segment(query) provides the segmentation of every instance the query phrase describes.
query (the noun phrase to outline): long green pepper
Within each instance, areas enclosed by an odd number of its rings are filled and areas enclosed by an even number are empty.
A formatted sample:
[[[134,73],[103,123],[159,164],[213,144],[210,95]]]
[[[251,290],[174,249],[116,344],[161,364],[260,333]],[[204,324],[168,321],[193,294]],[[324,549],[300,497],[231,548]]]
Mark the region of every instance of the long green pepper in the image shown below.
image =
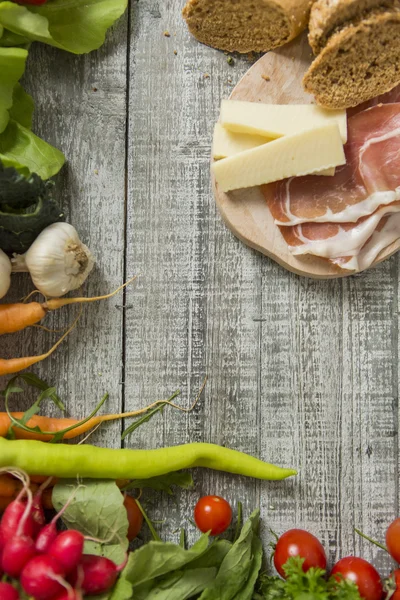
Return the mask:
[[[202,467],[265,480],[281,480],[297,474],[295,470],[282,468],[262,461],[241,452],[225,448],[214,444],[196,443],[152,450],[110,449],[86,445],[50,444],[44,442],[27,440],[8,440],[0,437],[0,467],[14,466],[22,469],[31,475],[41,475],[65,478],[134,479],[146,479],[187,468]]]

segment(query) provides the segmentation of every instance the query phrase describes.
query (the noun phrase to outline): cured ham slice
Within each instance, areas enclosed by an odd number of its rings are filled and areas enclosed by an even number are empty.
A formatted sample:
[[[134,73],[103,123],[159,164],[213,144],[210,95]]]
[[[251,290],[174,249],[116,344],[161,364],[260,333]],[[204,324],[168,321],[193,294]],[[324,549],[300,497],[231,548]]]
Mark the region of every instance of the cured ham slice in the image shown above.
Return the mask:
[[[324,223],[310,222],[290,227],[280,227],[281,232],[292,254],[297,255],[311,254],[325,258],[333,259],[334,264],[342,268],[357,270],[359,269],[357,257],[382,223],[382,228],[386,220],[385,216],[400,212],[400,201],[388,206],[382,206],[371,215],[362,218],[356,223]],[[395,239],[400,238],[400,229],[399,229]],[[354,261],[349,259],[354,257]]]
[[[380,253],[393,243],[400,239],[400,213],[398,213],[382,219],[369,241],[365,245],[360,252],[358,256],[344,257],[330,260],[330,262],[343,270],[354,271],[361,271],[366,269],[371,266]]]
[[[355,223],[361,218],[372,214],[381,206],[388,205],[400,199],[400,103],[377,105],[355,114],[348,120],[348,130],[349,138],[345,148],[347,164],[337,168],[335,176],[327,178],[309,176],[287,179],[263,188],[271,213],[278,225],[288,227],[312,221],[314,223]]]

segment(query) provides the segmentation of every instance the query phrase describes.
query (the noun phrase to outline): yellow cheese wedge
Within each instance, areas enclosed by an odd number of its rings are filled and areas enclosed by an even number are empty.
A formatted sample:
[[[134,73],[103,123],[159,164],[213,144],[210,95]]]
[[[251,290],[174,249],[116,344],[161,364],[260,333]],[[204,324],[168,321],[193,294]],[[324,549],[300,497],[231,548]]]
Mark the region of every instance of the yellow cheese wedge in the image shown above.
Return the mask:
[[[329,111],[315,105],[272,105],[259,103],[225,100],[222,100],[220,121],[223,127],[233,132],[259,135],[271,138],[277,138],[287,135],[292,135],[302,131],[316,128],[333,123],[338,123],[343,143],[347,143],[347,122],[346,111]]]
[[[257,147],[271,141],[269,138],[262,137],[257,135],[253,135],[237,133],[232,132],[226,129],[219,123],[216,123],[214,131],[212,155],[214,159],[217,160],[233,156],[249,149]],[[318,172],[314,175],[332,176],[335,174],[335,167]]]
[[[270,138],[254,135],[234,133],[226,129],[219,123],[217,123],[214,130],[213,147],[212,152],[213,158],[217,160],[229,157],[252,148],[254,148],[269,142]]]
[[[291,177],[311,174],[315,172],[345,164],[346,160],[340,133],[338,126],[334,123],[315,129],[307,130],[297,134],[280,138],[268,143],[214,163],[212,167],[216,180],[222,191],[226,192],[237,189],[261,185]]]

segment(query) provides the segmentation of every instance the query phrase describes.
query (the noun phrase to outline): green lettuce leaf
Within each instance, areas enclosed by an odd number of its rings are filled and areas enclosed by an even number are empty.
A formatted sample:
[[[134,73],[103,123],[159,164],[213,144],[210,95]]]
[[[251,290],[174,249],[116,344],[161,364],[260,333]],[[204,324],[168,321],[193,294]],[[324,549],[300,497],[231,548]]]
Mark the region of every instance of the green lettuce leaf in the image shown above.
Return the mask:
[[[3,28],[0,24],[0,47],[10,47],[23,46],[28,49],[30,42],[28,39]],[[1,36],[1,31],[3,32]]]
[[[0,161],[7,167],[13,167],[26,176],[32,173],[36,173],[43,179],[48,179],[57,173],[61,168],[65,162],[65,158],[62,152],[47,143],[34,134],[27,128],[11,118],[6,128],[0,135]]]
[[[24,73],[26,61],[28,53],[26,49],[20,48],[8,48],[0,47],[0,109],[7,109],[11,108],[13,101],[13,93],[15,86]]]
[[[55,509],[58,511],[71,500],[67,508],[63,514],[62,519],[67,527],[71,529],[76,529],[85,535],[104,541],[104,545],[94,542],[85,542],[85,552],[109,558],[118,564],[124,560],[128,546],[127,534],[129,525],[126,510],[123,503],[124,498],[115,482],[96,480],[84,480],[79,484],[75,481],[66,481],[54,487],[52,498]]]
[[[13,102],[9,112],[10,117],[15,121],[16,121],[24,127],[28,129],[32,129],[32,120],[34,109],[34,103],[33,99],[23,88],[18,82],[13,89]]]
[[[146,600],[187,600],[201,593],[207,586],[213,582],[217,574],[217,568],[211,568],[193,569],[189,569],[175,572],[165,578],[158,581],[156,585],[146,596]]]
[[[0,108],[0,134],[2,133],[7,126],[9,121],[9,114],[8,110],[4,108]]]
[[[6,29],[29,40],[42,42],[76,54],[86,53],[98,48],[103,44],[107,29],[125,12],[127,5],[127,0],[53,0],[41,6],[29,6],[29,8],[5,1],[0,3],[0,24]]]

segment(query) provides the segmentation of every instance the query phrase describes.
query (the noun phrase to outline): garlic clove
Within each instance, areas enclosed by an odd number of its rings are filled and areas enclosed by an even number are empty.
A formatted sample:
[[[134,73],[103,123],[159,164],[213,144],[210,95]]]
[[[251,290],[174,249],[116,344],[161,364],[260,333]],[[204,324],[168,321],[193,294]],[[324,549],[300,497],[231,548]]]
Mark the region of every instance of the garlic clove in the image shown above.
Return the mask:
[[[3,298],[7,293],[10,287],[11,283],[11,277],[12,267],[11,262],[8,256],[0,249],[0,298]]]
[[[34,283],[38,290],[48,297],[59,297],[80,287],[86,279],[94,265],[94,258],[87,246],[82,243],[75,228],[67,223],[54,223],[42,231],[24,255],[13,257],[12,262],[14,271],[28,270]]]

